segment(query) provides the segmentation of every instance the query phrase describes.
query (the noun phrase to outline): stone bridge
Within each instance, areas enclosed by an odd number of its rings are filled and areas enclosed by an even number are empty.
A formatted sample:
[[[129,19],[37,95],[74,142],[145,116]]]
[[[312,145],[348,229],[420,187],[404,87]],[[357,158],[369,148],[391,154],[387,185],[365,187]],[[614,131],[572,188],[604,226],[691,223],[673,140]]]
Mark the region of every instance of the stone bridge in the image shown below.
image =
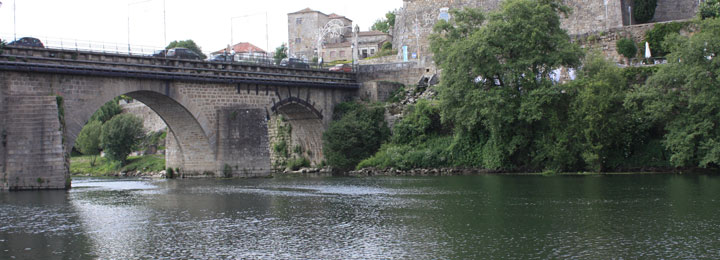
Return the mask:
[[[274,134],[272,122],[281,117],[291,130],[291,147],[300,146],[308,158],[316,164],[323,160],[322,141],[321,136],[331,120],[334,106],[357,95],[359,87],[355,74],[307,69],[296,69],[263,65],[181,60],[129,55],[32,48],[6,47],[0,57],[0,180],[3,190],[42,189],[63,189],[69,187],[69,154],[80,131],[94,112],[107,102],[120,95],[127,95],[149,106],[164,120],[168,127],[166,167],[179,168],[184,176],[222,176],[228,165],[234,176],[252,177],[269,175],[271,171],[271,139]]]

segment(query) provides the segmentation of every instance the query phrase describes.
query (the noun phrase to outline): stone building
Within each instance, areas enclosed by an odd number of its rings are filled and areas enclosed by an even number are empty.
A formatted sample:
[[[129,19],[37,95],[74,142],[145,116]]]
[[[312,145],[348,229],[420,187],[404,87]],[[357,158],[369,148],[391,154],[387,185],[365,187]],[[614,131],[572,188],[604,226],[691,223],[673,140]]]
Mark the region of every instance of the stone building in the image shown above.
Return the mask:
[[[330,62],[340,60],[345,60],[360,59],[374,55],[379,50],[383,43],[392,41],[392,35],[377,31],[360,32],[357,26],[352,30],[352,20],[340,15],[334,14],[326,15],[321,12],[307,8],[296,12],[288,14],[288,23],[289,57],[303,58],[309,60],[315,57],[321,57],[324,62]],[[333,23],[338,27],[342,27],[340,32],[324,34],[320,32],[328,32]],[[358,52],[353,57],[353,51]],[[325,35],[322,39],[317,38]]]
[[[497,10],[503,0],[403,0],[403,7],[396,12],[396,19],[393,31],[393,47],[398,50],[397,59],[402,60],[418,61],[421,66],[432,67],[432,55],[429,49],[429,36],[436,21],[450,18],[449,10],[467,7],[474,7],[486,11]],[[562,28],[566,29],[570,35],[580,35],[606,31],[636,24],[631,14],[632,0],[565,0],[564,3],[572,9],[570,15],[562,20]],[[650,22],[660,22],[692,18],[696,13],[699,0],[658,0],[655,16]]]
[[[340,37],[334,38],[326,38],[322,40],[328,44],[345,42],[347,38],[351,37],[352,20],[340,15],[334,14],[328,15],[318,11],[307,8],[302,10],[288,14],[288,55],[291,57],[310,59],[318,55],[317,50],[319,31],[327,25],[332,20],[336,20],[344,27]]]
[[[360,59],[366,58],[375,55],[380,49],[385,42],[392,42],[392,36],[386,33],[379,31],[368,31],[364,32],[357,32],[357,45],[358,55]]]

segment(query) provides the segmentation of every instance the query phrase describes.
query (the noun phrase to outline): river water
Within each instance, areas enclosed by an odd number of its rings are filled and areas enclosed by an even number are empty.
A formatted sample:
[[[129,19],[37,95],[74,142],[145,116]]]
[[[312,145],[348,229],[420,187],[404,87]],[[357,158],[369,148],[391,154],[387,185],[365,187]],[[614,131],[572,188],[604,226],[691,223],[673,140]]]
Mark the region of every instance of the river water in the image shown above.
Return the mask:
[[[70,191],[39,191],[0,193],[0,259],[569,259],[707,259],[720,257],[720,175],[633,175],[561,177],[486,175],[482,176],[434,177],[320,178],[310,179],[298,178],[205,180],[73,179]]]

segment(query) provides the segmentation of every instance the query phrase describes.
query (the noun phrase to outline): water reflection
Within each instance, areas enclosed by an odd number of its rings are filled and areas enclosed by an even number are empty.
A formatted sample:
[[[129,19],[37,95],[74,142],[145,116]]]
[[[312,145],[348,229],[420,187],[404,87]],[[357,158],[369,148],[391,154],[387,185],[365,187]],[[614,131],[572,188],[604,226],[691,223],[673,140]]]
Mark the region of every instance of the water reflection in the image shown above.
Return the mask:
[[[0,199],[0,259],[87,259],[155,259],[160,258],[193,259],[306,259],[371,259],[384,258],[441,259],[616,258],[710,258],[719,255],[720,242],[715,238],[720,228],[718,203],[720,199],[720,177],[704,175],[652,175],[641,176],[536,177],[530,176],[484,176],[429,178],[347,178],[224,180],[154,180],[76,179],[71,191],[3,193]]]

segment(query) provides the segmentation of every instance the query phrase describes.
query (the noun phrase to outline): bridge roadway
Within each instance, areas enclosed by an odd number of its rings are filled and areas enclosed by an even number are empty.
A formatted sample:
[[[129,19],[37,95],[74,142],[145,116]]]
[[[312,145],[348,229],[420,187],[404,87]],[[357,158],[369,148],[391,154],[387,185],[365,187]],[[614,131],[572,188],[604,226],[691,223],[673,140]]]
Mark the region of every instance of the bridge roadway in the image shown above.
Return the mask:
[[[161,80],[174,80],[237,84],[270,84],[280,86],[297,86],[304,87],[358,89],[355,73],[334,72],[323,69],[305,69],[291,68],[260,63],[232,62],[215,62],[195,60],[188,60],[135,55],[42,48],[29,48],[6,46],[3,50],[2,55],[4,59],[0,60],[0,70],[8,71],[49,73],[74,75],[124,77]]]
[[[322,134],[330,122],[334,105],[356,97],[360,86],[354,74],[315,69],[299,69],[259,64],[182,60],[144,56],[39,48],[24,48],[6,46],[0,55],[0,180],[1,190],[46,189],[69,189],[69,154],[80,131],[94,112],[107,102],[120,95],[127,95],[147,105],[161,117],[168,126],[166,165],[178,170],[185,177],[225,176],[229,168],[231,176],[242,177],[268,176],[276,165],[283,165],[283,158],[270,148],[281,138],[286,139],[288,150],[300,147],[301,155],[315,164],[323,162]]]

